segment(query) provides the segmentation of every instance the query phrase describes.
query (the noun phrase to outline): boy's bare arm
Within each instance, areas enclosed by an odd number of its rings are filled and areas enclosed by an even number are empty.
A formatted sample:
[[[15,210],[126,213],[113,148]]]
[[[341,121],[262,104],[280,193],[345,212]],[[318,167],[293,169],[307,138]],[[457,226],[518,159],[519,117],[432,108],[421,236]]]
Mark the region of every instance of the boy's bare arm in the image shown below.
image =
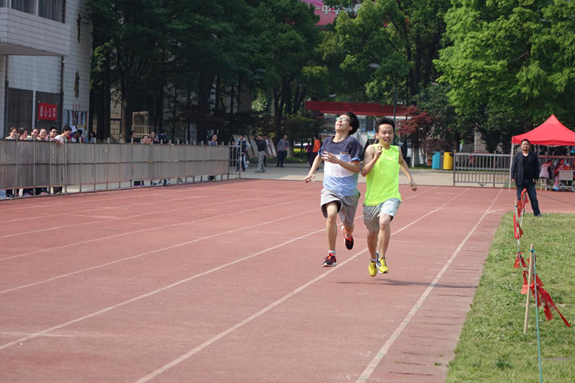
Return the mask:
[[[308,183],[312,181],[315,177],[315,173],[320,164],[321,164],[322,160],[321,156],[317,155],[309,171],[308,175],[304,178],[304,182]]]
[[[378,146],[377,151],[371,144],[367,149],[365,154],[363,167],[361,171],[362,176],[367,176],[371,171],[375,165],[380,156],[382,152],[382,148]]]
[[[408,184],[413,191],[417,191],[417,186],[414,181],[412,176],[410,173],[409,168],[406,162],[403,158],[402,154],[400,154],[399,157],[399,163],[401,170],[408,179]]]

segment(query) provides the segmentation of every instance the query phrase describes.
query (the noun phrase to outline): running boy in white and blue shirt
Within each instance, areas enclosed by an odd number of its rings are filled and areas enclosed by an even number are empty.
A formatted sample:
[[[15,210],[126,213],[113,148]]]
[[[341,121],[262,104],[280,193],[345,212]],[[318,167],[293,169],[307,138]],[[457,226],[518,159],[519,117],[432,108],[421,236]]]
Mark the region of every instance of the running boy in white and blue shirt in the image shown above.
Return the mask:
[[[353,249],[354,242],[353,238],[354,220],[360,194],[357,187],[358,174],[360,170],[360,156],[362,148],[359,142],[354,138],[349,136],[356,132],[359,127],[359,120],[353,112],[347,112],[338,117],[335,126],[336,133],[334,137],[330,137],[324,140],[323,145],[313,163],[308,174],[304,179],[307,184],[315,177],[315,173],[321,162],[325,160],[323,188],[321,192],[321,209],[326,221],[326,229],[328,244],[328,254],[323,264],[324,267],[332,267],[337,265],[335,252],[337,233],[337,225],[336,218],[338,213],[343,224],[342,228],[345,246],[349,250]]]

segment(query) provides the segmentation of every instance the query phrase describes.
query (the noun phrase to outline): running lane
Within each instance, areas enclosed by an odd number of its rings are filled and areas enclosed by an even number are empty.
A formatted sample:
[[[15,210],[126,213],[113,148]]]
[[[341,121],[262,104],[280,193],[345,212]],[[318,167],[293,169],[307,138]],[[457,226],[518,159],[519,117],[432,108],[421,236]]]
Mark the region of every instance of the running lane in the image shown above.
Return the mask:
[[[489,189],[423,187],[416,194],[402,187],[404,201],[392,226],[393,234],[389,251],[390,274],[370,278],[367,272],[366,234],[359,208],[356,221],[356,247],[347,252],[338,237],[338,267],[329,270],[321,267],[325,251],[325,221],[318,210],[320,184],[267,181],[233,184],[239,189],[249,187],[252,191],[220,196],[216,205],[196,205],[197,199],[177,202],[176,208],[189,210],[160,215],[158,229],[89,243],[84,238],[69,248],[60,249],[57,241],[47,242],[51,251],[20,256],[4,262],[12,268],[2,277],[10,278],[0,293],[0,380],[5,381],[249,381],[276,381],[280,382],[381,380],[390,381],[441,381],[475,288],[492,235],[513,197],[512,192]],[[94,239],[106,238],[105,226],[120,234],[134,231],[134,225],[118,224],[116,218],[97,225]],[[222,192],[227,183],[205,185],[206,194]],[[179,188],[166,188],[164,198],[175,198]],[[246,196],[254,199],[237,205],[232,199]],[[143,228],[154,227],[147,219],[140,218]],[[125,216],[142,213],[136,207]],[[157,192],[155,188],[137,192]]]

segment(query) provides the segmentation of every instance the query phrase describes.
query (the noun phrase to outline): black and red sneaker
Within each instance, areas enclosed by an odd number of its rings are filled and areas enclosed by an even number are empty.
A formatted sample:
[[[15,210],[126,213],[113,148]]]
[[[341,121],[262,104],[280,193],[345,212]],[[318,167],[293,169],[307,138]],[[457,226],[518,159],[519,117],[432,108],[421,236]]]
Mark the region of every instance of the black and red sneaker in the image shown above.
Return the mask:
[[[353,235],[352,235],[348,237],[347,238],[345,229],[342,225],[342,231],[344,239],[345,246],[348,250],[352,250],[354,245],[354,242]]]
[[[334,253],[328,253],[328,255],[325,259],[323,265],[323,267],[333,267],[337,265],[337,263],[336,258]]]

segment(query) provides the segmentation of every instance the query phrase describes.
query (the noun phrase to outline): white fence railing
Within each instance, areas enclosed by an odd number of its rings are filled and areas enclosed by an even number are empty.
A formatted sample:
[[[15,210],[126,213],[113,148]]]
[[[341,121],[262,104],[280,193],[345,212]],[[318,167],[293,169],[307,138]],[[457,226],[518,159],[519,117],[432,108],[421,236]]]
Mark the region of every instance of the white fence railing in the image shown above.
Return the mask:
[[[2,140],[0,144],[0,190],[43,189],[63,188],[62,192],[68,192],[71,187],[76,191],[101,190],[127,188],[136,185],[151,185],[152,181],[171,180],[178,182],[194,182],[227,177],[237,174],[237,150],[229,146],[159,145],[127,144],[89,144],[69,143],[62,145],[52,142]]]

